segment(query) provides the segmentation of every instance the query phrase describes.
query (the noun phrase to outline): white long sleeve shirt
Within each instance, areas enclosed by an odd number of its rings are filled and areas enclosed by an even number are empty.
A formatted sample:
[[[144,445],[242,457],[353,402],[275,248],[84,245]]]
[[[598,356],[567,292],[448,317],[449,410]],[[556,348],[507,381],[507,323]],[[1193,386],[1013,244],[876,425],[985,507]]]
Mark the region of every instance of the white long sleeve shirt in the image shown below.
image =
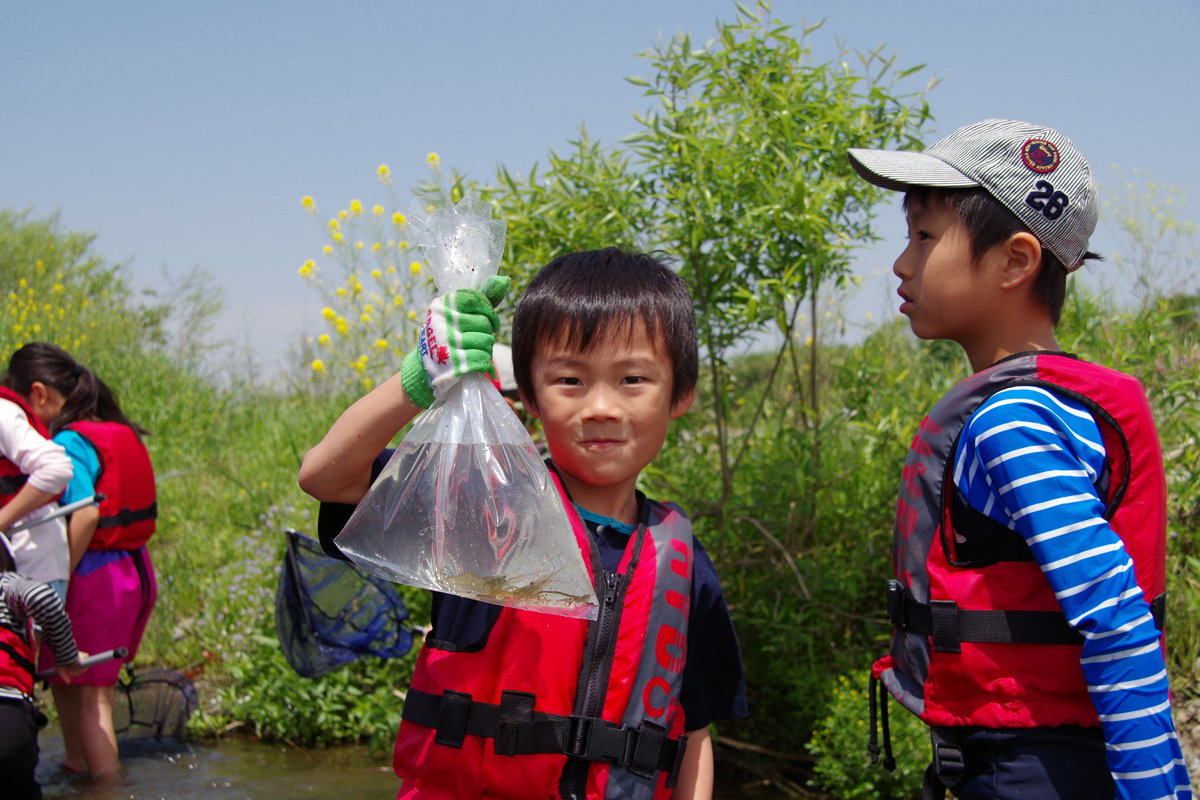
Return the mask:
[[[28,483],[41,491],[57,493],[62,491],[73,475],[73,466],[63,447],[44,437],[30,424],[23,410],[13,402],[0,398],[0,453],[13,462],[28,478]],[[18,571],[34,580],[44,582],[70,579],[70,564],[65,523],[61,517],[11,534],[10,540]],[[18,521],[34,520],[47,516],[57,508],[57,504],[50,503],[36,509]]]

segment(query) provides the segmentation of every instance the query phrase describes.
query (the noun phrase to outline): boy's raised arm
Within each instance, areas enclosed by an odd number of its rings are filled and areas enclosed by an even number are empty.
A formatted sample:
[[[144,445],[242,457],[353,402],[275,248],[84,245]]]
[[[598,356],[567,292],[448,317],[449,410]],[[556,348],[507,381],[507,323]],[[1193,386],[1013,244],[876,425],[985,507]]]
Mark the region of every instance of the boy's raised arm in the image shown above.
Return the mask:
[[[305,455],[299,475],[299,485],[308,494],[322,502],[357,504],[366,493],[370,485],[372,463],[393,437],[423,410],[409,398],[403,387],[401,375],[397,373],[349,407],[337,420],[322,440]]]

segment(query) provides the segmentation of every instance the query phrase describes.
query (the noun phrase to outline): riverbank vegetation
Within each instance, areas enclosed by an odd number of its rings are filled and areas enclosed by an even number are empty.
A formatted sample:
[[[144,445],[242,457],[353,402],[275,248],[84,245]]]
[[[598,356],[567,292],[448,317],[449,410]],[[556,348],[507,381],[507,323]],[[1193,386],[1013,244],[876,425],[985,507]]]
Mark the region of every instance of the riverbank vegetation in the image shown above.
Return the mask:
[[[480,192],[510,224],[504,270],[522,285],[557,252],[616,244],[662,250],[674,260],[695,297],[705,362],[696,407],[672,429],[666,448],[642,479],[648,494],[683,504],[719,570],[744,650],[752,717],[718,726],[720,737],[750,746],[717,748],[722,757],[782,793],[800,796],[809,780],[842,797],[880,797],[917,791],[923,763],[907,763],[895,779],[867,767],[863,671],[887,644],[884,595],[899,467],[924,411],[968,370],[956,346],[914,340],[902,319],[879,322],[849,344],[842,315],[855,247],[870,241],[878,191],[855,178],[844,157],[846,147],[919,147],[929,116],[922,82],[879,53],[845,54],[840,64],[816,63],[800,33],[747,11],[704,48],[678,37],[647,56],[650,78],[637,78],[651,105],[631,140],[608,147],[585,136],[525,174],[502,168],[492,181],[476,182],[436,164],[426,192]],[[0,355],[32,339],[59,342],[113,386],[130,417],[154,432],[147,442],[159,477],[159,531],[150,546],[161,592],[137,664],[192,668],[203,692],[194,730],[206,736],[238,729],[303,745],[363,738],[386,750],[394,736],[415,654],[392,662],[359,662],[313,682],[291,674],[274,638],[273,595],[286,525],[315,535],[316,505],[295,486],[300,459],[345,407],[400,362],[429,291],[419,257],[403,242],[402,197],[381,167],[386,196],[377,207],[356,201],[321,225],[328,239],[325,251],[298,269],[328,296],[324,333],[298,344],[291,372],[267,381],[204,348],[221,295],[199,272],[183,276],[158,296],[136,293],[124,268],[95,258],[87,235],[64,231],[56,221],[0,210],[0,283],[5,289]],[[1170,482],[1169,655],[1176,697],[1200,696],[1194,665],[1200,653],[1200,338],[1196,297],[1175,279],[1199,266],[1179,195],[1141,178],[1110,195],[1106,221],[1121,239],[1122,256],[1101,269],[1127,268],[1138,291],[1132,299],[1086,288],[1074,278],[1058,335],[1064,349],[1137,376],[1147,389],[1160,429]],[[920,759],[915,721],[893,705],[897,752]],[[404,588],[416,623],[427,622],[428,595]]]

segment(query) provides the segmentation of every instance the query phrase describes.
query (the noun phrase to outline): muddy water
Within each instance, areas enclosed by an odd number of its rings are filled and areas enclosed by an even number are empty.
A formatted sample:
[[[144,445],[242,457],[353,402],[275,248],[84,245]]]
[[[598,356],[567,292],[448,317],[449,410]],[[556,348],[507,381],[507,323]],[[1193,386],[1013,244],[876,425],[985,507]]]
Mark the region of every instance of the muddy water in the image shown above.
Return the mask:
[[[54,726],[42,731],[39,741],[42,750],[37,774],[47,798],[85,798],[89,800],[262,800],[297,797],[329,798],[335,800],[389,800],[395,798],[400,785],[390,766],[388,756],[371,757],[363,745],[299,751],[291,747],[245,739],[226,739],[216,744],[189,743],[139,748],[122,746],[123,779],[114,786],[100,787],[87,780],[74,779],[57,768],[63,757],[62,737]]]
[[[63,759],[62,739],[56,726],[43,730],[39,739],[41,754],[37,774],[46,798],[101,800],[267,800],[310,797],[332,800],[393,800],[401,785],[391,769],[389,755],[371,757],[364,746],[344,746],[301,751],[285,745],[269,744],[247,738],[226,738],[215,744],[185,743],[155,745],[143,747],[122,746],[123,779],[107,788],[70,776],[56,767]],[[714,800],[780,797],[771,790],[748,791],[735,776],[718,767]]]

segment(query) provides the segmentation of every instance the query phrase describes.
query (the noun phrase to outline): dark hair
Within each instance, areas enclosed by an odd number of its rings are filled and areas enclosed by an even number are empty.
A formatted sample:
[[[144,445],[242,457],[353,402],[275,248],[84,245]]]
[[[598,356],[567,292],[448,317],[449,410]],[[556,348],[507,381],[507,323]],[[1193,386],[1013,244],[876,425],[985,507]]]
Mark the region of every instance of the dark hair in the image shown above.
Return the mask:
[[[611,248],[560,255],[544,267],[529,285],[516,307],[512,329],[513,364],[516,381],[523,395],[536,403],[530,371],[538,346],[566,332],[565,346],[583,354],[617,326],[623,326],[633,336],[635,319],[642,319],[650,336],[664,342],[673,365],[672,406],[696,387],[699,362],[694,309],[685,282],[656,256]]]
[[[66,400],[60,414],[51,422],[50,430],[51,436],[74,422],[93,419],[124,424],[140,435],[149,435],[148,431],[127,419],[120,408],[117,399],[106,384],[61,348],[53,344],[42,342],[25,344],[11,355],[7,371],[0,378],[0,383],[24,397],[29,397],[34,382],[40,382],[59,391]]]
[[[969,234],[972,259],[975,263],[993,247],[1007,241],[1018,232],[1032,233],[1018,217],[984,188],[950,189],[911,187],[905,195],[903,206],[906,213],[912,200],[924,206],[941,205],[952,208]],[[1033,298],[1049,311],[1053,325],[1058,326],[1066,294],[1067,269],[1053,253],[1043,245],[1041,263],[1032,288]],[[1102,260],[1100,255],[1087,251],[1082,260]]]

